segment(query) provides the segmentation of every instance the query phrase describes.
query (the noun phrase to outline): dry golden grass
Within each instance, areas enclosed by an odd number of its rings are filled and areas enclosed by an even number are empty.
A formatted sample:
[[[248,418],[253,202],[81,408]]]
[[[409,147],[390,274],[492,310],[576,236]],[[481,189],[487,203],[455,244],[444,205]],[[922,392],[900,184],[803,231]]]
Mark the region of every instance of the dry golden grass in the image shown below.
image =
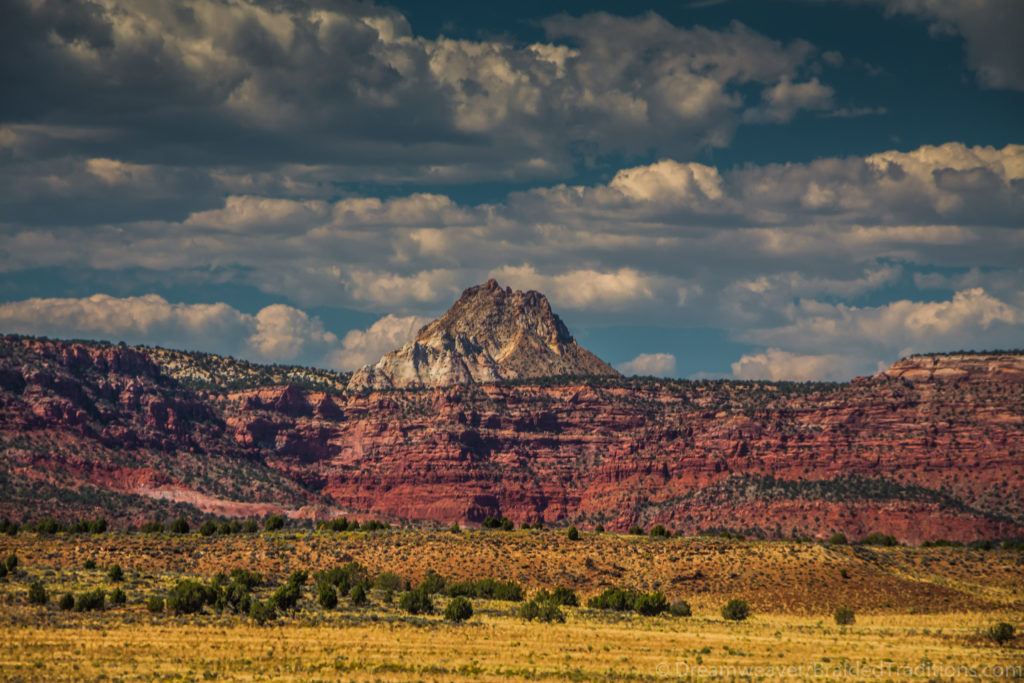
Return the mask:
[[[575,544],[556,531],[466,532],[393,531],[337,534],[288,533],[225,537],[116,535],[39,537],[30,533],[0,540],[0,558],[14,551],[20,560],[17,572],[0,582],[1,679],[10,680],[411,680],[444,681],[505,679],[646,680],[670,677],[813,678],[950,679],[967,667],[986,680],[1024,674],[1024,638],[997,649],[977,633],[998,620],[1024,627],[1024,557],[1020,553],[949,548],[832,548],[808,544],[725,541],[721,539],[668,539],[586,534]],[[261,590],[264,597],[293,569],[319,569],[356,559],[374,572],[389,570],[418,581],[430,568],[456,579],[490,577],[518,580],[530,589],[566,584],[585,598],[610,585],[662,590],[672,599],[684,598],[695,608],[692,618],[650,617],[567,607],[565,624],[537,624],[519,620],[514,603],[474,600],[475,615],[468,623],[451,625],[435,615],[408,616],[373,591],[369,607],[320,610],[308,585],[299,611],[262,628],[241,616],[208,612],[200,615],[149,614],[143,603],[151,595],[163,594],[180,577],[207,579],[216,571],[240,567],[263,572],[273,585]],[[61,612],[55,604],[61,593],[113,587],[104,570],[115,561],[125,568],[128,605],[97,613]],[[749,600],[754,616],[742,623],[724,622],[718,611],[730,596]],[[40,578],[51,594],[48,606],[27,605],[27,585]],[[856,610],[855,625],[838,628],[830,615],[840,605]],[[97,568],[82,569],[89,558]]]
[[[393,571],[416,582],[431,569],[454,579],[489,577],[516,580],[529,589],[564,585],[588,596],[610,586],[627,586],[647,591],[656,590],[697,603],[718,604],[723,597],[744,596],[755,610],[809,615],[830,613],[839,606],[873,612],[942,612],[1004,608],[1024,610],[1024,554],[1019,552],[940,548],[831,546],[808,543],[740,541],[711,538],[656,539],[612,534],[585,534],[574,543],[560,531],[462,532],[395,531],[366,533],[276,533],[232,536],[162,535],[39,536],[27,533],[0,541],[0,553],[17,552],[27,566],[77,572],[89,558],[102,568],[115,562],[142,575],[189,574],[204,576],[242,566],[277,579],[297,568],[312,570],[329,568],[354,559],[373,572]]]

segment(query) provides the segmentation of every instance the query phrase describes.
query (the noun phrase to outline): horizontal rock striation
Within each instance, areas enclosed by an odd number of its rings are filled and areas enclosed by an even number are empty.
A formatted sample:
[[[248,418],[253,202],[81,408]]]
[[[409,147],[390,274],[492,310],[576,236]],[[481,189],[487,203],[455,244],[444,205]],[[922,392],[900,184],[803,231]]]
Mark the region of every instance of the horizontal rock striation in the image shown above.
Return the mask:
[[[41,481],[57,492],[93,487],[98,496],[129,493],[153,500],[175,500],[212,513],[244,516],[274,510],[321,519],[331,515],[474,523],[489,515],[505,515],[520,523],[597,525],[616,530],[660,524],[689,533],[716,528],[775,536],[845,534],[854,539],[876,530],[910,541],[1024,536],[1024,355],[1008,354],[912,357],[877,375],[844,384],[817,384],[627,379],[615,376],[454,386],[404,391],[331,393],[286,386],[195,392],[184,389],[131,349],[7,339],[0,365],[0,424],[3,436],[4,497],[0,513],[18,519],[40,514],[44,507],[25,508],[26,492]],[[108,517],[131,520],[152,512],[139,508],[124,514],[113,504],[105,510]],[[70,499],[63,512],[96,511]]]

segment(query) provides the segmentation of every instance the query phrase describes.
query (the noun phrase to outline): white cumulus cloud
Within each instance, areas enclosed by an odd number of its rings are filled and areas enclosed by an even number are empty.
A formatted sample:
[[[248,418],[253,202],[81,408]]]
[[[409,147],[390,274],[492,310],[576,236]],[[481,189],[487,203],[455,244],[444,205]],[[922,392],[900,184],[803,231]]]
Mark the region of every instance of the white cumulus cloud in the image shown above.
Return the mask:
[[[267,306],[254,315],[244,313],[225,303],[205,304],[172,303],[156,294],[121,298],[98,294],[83,298],[37,298],[0,304],[0,327],[4,332],[67,338],[102,339],[218,353],[269,362],[290,362],[323,366],[340,344],[336,335],[325,330],[320,320],[298,309],[282,304]]]
[[[332,367],[347,370],[354,370],[368,364],[374,363],[387,353],[401,347],[407,342],[413,340],[418,329],[430,322],[429,318],[418,316],[398,317],[390,314],[378,320],[365,330],[353,330],[348,332],[342,340],[342,347],[331,356],[330,363]]]
[[[640,354],[630,361],[620,363],[616,368],[625,375],[652,376],[673,376],[676,371],[676,359],[674,355],[666,353],[654,353],[652,354]]]
[[[660,285],[658,278],[651,277],[631,268],[622,268],[614,271],[604,272],[588,269],[582,269],[551,275],[540,274],[532,265],[526,264],[519,267],[507,266],[491,271],[489,276],[507,283],[515,289],[534,289],[545,293],[554,304],[574,309],[597,307],[608,309],[622,308],[633,303],[654,300],[655,291]]]
[[[909,349],[920,352],[951,350],[963,348],[1016,348],[1024,336],[1024,312],[1016,303],[1001,301],[979,287],[956,292],[948,301],[922,301],[900,300],[876,307],[860,307],[809,300],[803,300],[790,306],[786,313],[791,322],[777,327],[748,330],[739,335],[742,340],[806,353],[824,349],[860,354]]]
[[[731,364],[733,376],[737,379],[751,380],[792,381],[819,381],[826,380],[845,381],[862,371],[866,364],[862,358],[836,354],[797,354],[774,348],[762,352],[743,355],[740,360]]]

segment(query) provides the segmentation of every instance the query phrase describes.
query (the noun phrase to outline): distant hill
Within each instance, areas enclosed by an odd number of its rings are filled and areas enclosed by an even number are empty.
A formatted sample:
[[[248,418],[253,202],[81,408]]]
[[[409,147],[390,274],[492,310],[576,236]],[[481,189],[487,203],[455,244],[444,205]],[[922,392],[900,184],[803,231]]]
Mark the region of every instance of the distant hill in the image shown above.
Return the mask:
[[[224,391],[282,385],[290,385],[310,390],[341,394],[351,379],[351,373],[299,366],[276,364],[259,364],[224,356],[200,352],[170,350],[157,347],[138,346],[134,348],[145,353],[160,366],[163,373],[179,381],[183,386],[193,389]]]
[[[693,381],[613,376],[550,376],[431,388],[343,391],[343,373],[253,364],[215,356],[85,342],[68,342],[0,336],[0,514],[21,522],[49,515],[66,520],[103,514],[118,526],[174,515],[244,517],[278,513],[311,520],[343,515],[431,523],[475,523],[487,516],[507,516],[517,523],[603,525],[611,531],[658,524],[687,533],[728,530],[771,537],[806,535],[822,538],[839,531],[854,539],[876,530],[906,541],[1024,537],[1024,356],[1019,352],[912,356],[871,377],[844,383]]]

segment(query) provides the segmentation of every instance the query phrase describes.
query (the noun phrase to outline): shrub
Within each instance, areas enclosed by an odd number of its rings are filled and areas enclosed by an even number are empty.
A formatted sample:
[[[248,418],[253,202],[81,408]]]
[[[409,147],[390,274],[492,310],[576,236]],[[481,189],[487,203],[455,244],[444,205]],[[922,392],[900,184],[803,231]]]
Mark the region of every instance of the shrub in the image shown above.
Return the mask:
[[[446,579],[431,569],[420,583],[417,589],[429,594],[441,593],[445,589]]]
[[[473,613],[472,605],[468,599],[461,596],[459,596],[452,599],[448,604],[444,612],[444,619],[449,621],[462,622],[472,617]]]
[[[246,583],[237,580],[233,580],[218,594],[215,606],[218,611],[222,611],[226,608],[230,608],[234,613],[248,613],[251,603],[251,599],[249,594],[250,588]]]
[[[243,526],[244,533],[254,533],[258,532],[258,523],[254,520],[250,519],[245,522]]]
[[[124,580],[124,573],[120,565],[115,563],[108,570],[107,574],[109,579],[114,582],[120,582]]]
[[[644,535],[644,531],[641,527],[637,525],[632,525],[629,530],[629,534],[634,535]]]
[[[85,520],[77,520],[70,524],[67,529],[68,533],[74,534],[78,534],[87,533],[89,530],[89,523]]]
[[[487,529],[495,529],[500,527],[500,521],[498,518],[491,516],[486,516],[481,523],[481,527]]]
[[[38,533],[51,535],[65,530],[65,526],[51,518],[44,518],[37,521],[35,525],[35,531]]]
[[[1,562],[0,563],[0,578],[3,578],[7,576],[8,572],[8,571],[5,564]]]
[[[374,579],[374,587],[385,591],[390,590],[392,591],[401,590],[405,587],[406,583],[404,579],[396,573],[388,571],[380,574]]]
[[[277,615],[275,607],[272,601],[265,602],[256,600],[251,603],[249,611],[249,615],[257,624],[262,625],[268,622],[276,619]]]
[[[737,599],[732,599],[722,608],[721,613],[724,619],[734,621],[741,621],[746,619],[749,615],[749,606],[745,601]]]
[[[177,534],[184,534],[189,532],[190,528],[188,523],[184,517],[178,517],[170,523],[170,532]]]
[[[873,532],[860,541],[860,545],[888,546],[893,546],[897,545],[897,541],[895,537],[890,535],[886,535],[880,532]]]
[[[834,620],[837,625],[852,625],[855,621],[855,616],[853,610],[848,608],[838,608],[834,614]]]
[[[501,529],[505,531],[510,531],[514,530],[514,522],[510,519],[504,516],[501,520],[500,525]]]
[[[350,562],[343,567],[337,567],[324,571],[314,573],[314,580],[317,584],[326,583],[335,586],[340,594],[348,594],[352,586],[358,583],[364,583],[368,582],[368,574],[366,570],[356,562]]]
[[[305,585],[308,579],[308,572],[301,569],[297,569],[292,572],[286,582],[295,584],[299,586]]]
[[[835,533],[828,539],[827,543],[830,545],[847,545],[848,541],[845,535],[841,533]]]
[[[7,518],[2,519],[4,520],[0,520],[0,533],[10,536],[13,536],[17,534],[19,530],[19,524],[12,522]]]
[[[349,526],[347,518],[343,517],[325,522],[322,526],[328,530],[336,532],[343,532],[348,530]]]
[[[105,607],[106,593],[101,589],[94,590],[79,594],[75,599],[74,606],[75,611],[83,612],[84,611],[102,611]]]
[[[126,604],[127,598],[126,594],[121,588],[117,588],[111,593],[110,600],[112,605],[122,605]]]
[[[1014,626],[1005,622],[1001,622],[990,627],[983,632],[983,635],[1000,646],[1013,639],[1015,632]]]
[[[655,616],[667,610],[669,606],[665,595],[659,591],[648,594],[642,594],[637,597],[634,604],[634,610],[641,615],[650,616]]]
[[[522,605],[519,610],[519,614],[520,618],[530,621],[534,620],[551,623],[552,622],[564,623],[566,617],[557,604],[542,593],[539,593],[537,596]]]
[[[357,584],[350,590],[349,597],[353,606],[364,606],[368,601],[367,594],[362,584]]]
[[[249,592],[264,582],[262,576],[254,571],[246,569],[233,568],[228,575],[218,571],[213,579],[207,593],[207,604],[212,605],[218,612],[228,608],[235,613],[248,613],[251,600]]]
[[[273,531],[282,529],[284,526],[284,518],[279,515],[269,515],[264,522],[264,529],[267,531]]]
[[[472,597],[478,597],[477,592],[477,582],[473,580],[467,580],[465,581],[455,582],[447,584],[444,591],[448,596],[455,597],[459,596]]]
[[[235,521],[221,523],[217,529],[217,533],[224,535],[231,535],[237,533],[241,529],[241,525],[236,521]]]
[[[215,602],[217,598],[216,591],[196,581],[188,579],[180,580],[169,592],[167,600],[167,608],[178,614],[194,613],[200,612],[205,604]]]
[[[500,582],[492,578],[474,580],[448,584],[443,591],[453,597],[460,596],[471,597],[519,602],[523,600],[524,594],[522,587],[513,581]],[[426,583],[426,578],[421,586]]]
[[[60,599],[59,604],[60,609],[65,611],[72,610],[75,605],[75,599],[73,595],[69,593],[67,593]]]
[[[991,541],[986,539],[980,539],[968,543],[968,548],[977,550],[981,550],[985,551],[990,550],[994,547]]]
[[[96,563],[94,559],[90,558],[85,560],[83,564],[83,568],[91,570],[96,568]]]
[[[11,553],[5,560],[5,564],[8,571],[11,572],[17,567],[19,561],[17,556],[15,553]]]
[[[597,609],[623,611],[629,611],[633,609],[639,594],[633,590],[627,590],[616,588],[608,588],[598,596],[591,598],[587,604],[589,608]]]
[[[338,603],[337,591],[334,586],[328,583],[322,583],[318,585],[318,601],[321,607],[325,609],[332,609],[336,607]]]
[[[88,532],[95,534],[100,534],[106,532],[108,528],[108,523],[106,519],[101,517],[91,521],[88,524]]]
[[[667,538],[671,536],[671,534],[664,526],[659,524],[652,528],[649,534],[652,537],[656,537]]]
[[[576,527],[573,525],[569,527],[567,534],[568,540],[575,541],[579,539],[579,533]]]
[[[457,533],[455,534],[461,533],[461,529],[458,523],[459,522],[453,522],[449,528],[448,530],[452,533]]]
[[[147,601],[146,605],[149,612],[154,613],[159,613],[163,612],[165,603],[163,598],[159,596],[150,596]]]
[[[551,598],[557,605],[572,606],[579,606],[579,601],[575,592],[567,587],[556,587],[551,594]]]
[[[598,533],[603,533],[605,530],[604,525],[600,523],[595,526],[594,531]]]
[[[381,521],[375,520],[370,520],[363,523],[361,527],[362,531],[371,531],[391,529],[390,524]]]
[[[1005,540],[1002,545],[1002,549],[1007,550],[1020,551],[1024,551],[1024,540]]]
[[[229,576],[232,582],[242,585],[248,590],[252,589],[259,586],[264,582],[261,574],[240,568],[231,569]]]
[[[41,581],[35,581],[30,585],[28,593],[28,601],[30,604],[45,605],[48,601],[48,595]]]
[[[162,533],[165,529],[164,524],[159,521],[152,521],[144,524],[140,527],[140,531],[144,533]]]
[[[301,586],[295,582],[288,581],[277,589],[269,601],[276,609],[285,610],[293,610],[301,597]]]
[[[213,535],[217,531],[218,527],[217,523],[212,520],[207,519],[199,528],[199,533],[203,536],[208,537]]]
[[[482,597],[490,597],[491,599],[518,602],[523,600],[524,596],[524,592],[521,586],[513,581],[499,582],[492,579],[484,579],[482,586],[478,585],[478,591]]]
[[[692,615],[691,605],[684,600],[680,599],[672,603],[669,609],[670,614],[677,617],[688,617]]]
[[[399,603],[401,609],[411,614],[418,614],[429,613],[433,611],[433,604],[430,595],[421,588],[418,588],[402,593]]]

